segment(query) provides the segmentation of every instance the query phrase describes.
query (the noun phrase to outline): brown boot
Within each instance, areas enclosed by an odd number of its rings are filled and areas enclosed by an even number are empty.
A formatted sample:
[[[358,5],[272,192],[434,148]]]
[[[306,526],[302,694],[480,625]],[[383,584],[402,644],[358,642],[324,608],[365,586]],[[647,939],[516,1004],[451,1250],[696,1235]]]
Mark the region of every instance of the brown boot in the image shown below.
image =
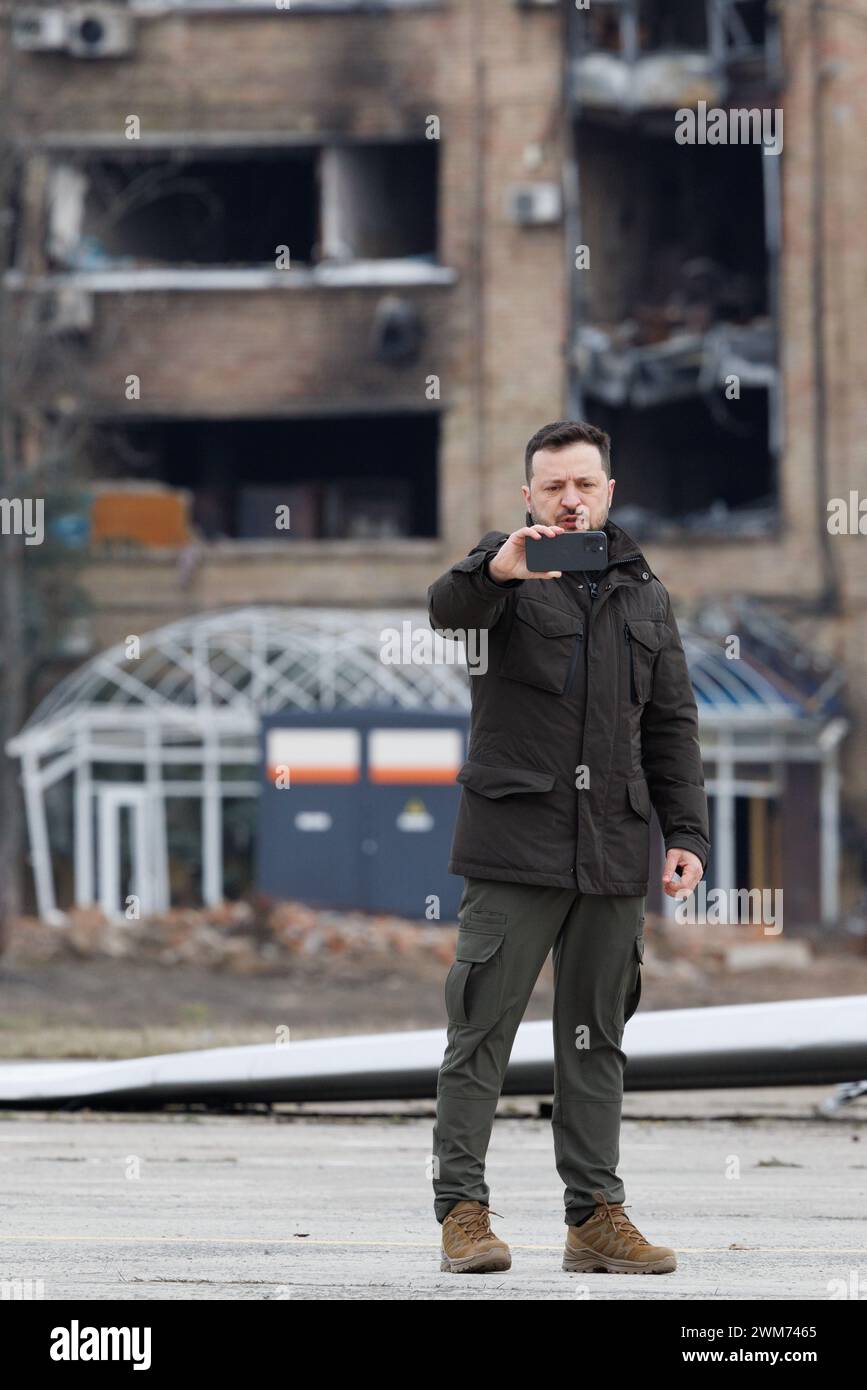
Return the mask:
[[[469,1199],[460,1201],[449,1210],[442,1224],[441,1270],[458,1273],[478,1273],[508,1270],[512,1266],[509,1246],[493,1234],[490,1227],[490,1209],[482,1203]]]
[[[672,1272],[677,1268],[675,1251],[667,1247],[651,1245],[626,1216],[623,1204],[608,1202],[600,1190],[592,1194],[597,1204],[594,1214],[581,1226],[568,1225],[563,1267],[566,1272],[606,1272],[639,1274]]]

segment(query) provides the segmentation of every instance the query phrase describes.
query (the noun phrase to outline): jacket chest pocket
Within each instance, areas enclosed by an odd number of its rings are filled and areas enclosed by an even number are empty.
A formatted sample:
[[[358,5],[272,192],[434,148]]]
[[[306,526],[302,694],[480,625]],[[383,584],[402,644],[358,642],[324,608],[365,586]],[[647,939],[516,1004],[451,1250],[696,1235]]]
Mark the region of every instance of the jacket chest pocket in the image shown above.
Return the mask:
[[[578,616],[539,600],[521,597],[516,603],[511,630],[500,666],[500,675],[557,694],[564,694],[570,685],[577,662],[583,634],[583,619]]]
[[[627,671],[630,698],[633,703],[643,706],[650,698],[652,689],[653,669],[657,653],[664,639],[663,619],[631,619],[624,622],[624,636],[627,654]]]

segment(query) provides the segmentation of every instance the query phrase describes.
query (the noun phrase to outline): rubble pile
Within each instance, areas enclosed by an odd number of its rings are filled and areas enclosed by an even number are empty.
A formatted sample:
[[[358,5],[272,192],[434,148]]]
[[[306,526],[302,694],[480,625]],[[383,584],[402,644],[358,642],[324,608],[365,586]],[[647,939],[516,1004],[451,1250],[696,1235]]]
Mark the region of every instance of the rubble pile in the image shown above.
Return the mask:
[[[21,964],[47,961],[108,958],[144,961],[170,966],[180,964],[203,966],[238,974],[267,974],[304,960],[364,959],[368,963],[379,961],[392,966],[399,960],[411,968],[414,963],[437,962],[450,963],[454,955],[456,924],[418,923],[394,916],[316,909],[294,901],[265,905],[237,902],[215,908],[177,909],[139,921],[110,921],[97,909],[73,909],[55,926],[33,918],[19,918],[12,932],[6,961]]]

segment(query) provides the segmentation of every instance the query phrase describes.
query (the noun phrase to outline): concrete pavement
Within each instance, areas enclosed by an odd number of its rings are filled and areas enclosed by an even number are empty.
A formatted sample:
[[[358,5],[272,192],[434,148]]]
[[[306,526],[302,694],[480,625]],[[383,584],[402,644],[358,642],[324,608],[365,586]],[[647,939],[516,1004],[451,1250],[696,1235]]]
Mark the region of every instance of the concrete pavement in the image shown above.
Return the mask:
[[[534,1097],[503,1100],[487,1163],[494,1228],[513,1246],[513,1269],[490,1277],[441,1274],[429,1179],[432,1108],[422,1103],[280,1107],[270,1114],[0,1112],[0,1281],[0,1298],[19,1288],[45,1300],[370,1299],[500,1299],[829,1300],[834,1293],[867,1299],[867,1103],[860,1101],[832,1120],[817,1119],[814,1106],[830,1092],[823,1088],[637,1094],[625,1097],[621,1160],[630,1216],[652,1241],[674,1245],[680,1265],[674,1274],[651,1277],[566,1275],[560,1268],[563,1237],[562,1188],[554,1167],[550,1125]]]

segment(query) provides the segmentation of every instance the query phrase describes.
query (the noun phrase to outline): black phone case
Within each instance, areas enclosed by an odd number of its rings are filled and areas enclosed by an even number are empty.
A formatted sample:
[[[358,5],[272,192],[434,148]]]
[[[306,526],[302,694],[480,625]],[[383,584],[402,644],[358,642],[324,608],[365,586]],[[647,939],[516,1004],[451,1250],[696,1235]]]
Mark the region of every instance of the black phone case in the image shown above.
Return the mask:
[[[585,531],[581,532],[564,532],[554,537],[527,538],[525,544],[526,561],[528,570],[535,573],[553,570],[568,571],[578,570],[587,571],[601,570],[608,565],[608,539],[605,531]]]

